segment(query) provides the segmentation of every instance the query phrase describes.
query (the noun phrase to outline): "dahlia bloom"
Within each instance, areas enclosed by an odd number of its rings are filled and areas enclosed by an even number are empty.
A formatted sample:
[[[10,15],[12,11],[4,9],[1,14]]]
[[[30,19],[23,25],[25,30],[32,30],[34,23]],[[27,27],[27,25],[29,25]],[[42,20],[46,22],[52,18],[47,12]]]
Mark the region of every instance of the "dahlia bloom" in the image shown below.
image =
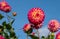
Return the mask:
[[[1,35],[0,35],[0,39],[6,39]]]
[[[6,12],[10,12],[11,11],[11,7],[9,6],[7,2],[0,2],[0,10]]]
[[[28,18],[29,22],[35,25],[39,24],[43,22],[45,17],[44,11],[40,8],[32,8],[28,13]]]
[[[56,39],[60,39],[60,33],[59,31],[56,35]]]
[[[52,32],[56,32],[58,30],[59,26],[59,22],[56,20],[51,20],[48,25],[48,29]]]
[[[25,24],[23,28],[23,29],[25,32],[30,30],[31,28],[31,24]]]

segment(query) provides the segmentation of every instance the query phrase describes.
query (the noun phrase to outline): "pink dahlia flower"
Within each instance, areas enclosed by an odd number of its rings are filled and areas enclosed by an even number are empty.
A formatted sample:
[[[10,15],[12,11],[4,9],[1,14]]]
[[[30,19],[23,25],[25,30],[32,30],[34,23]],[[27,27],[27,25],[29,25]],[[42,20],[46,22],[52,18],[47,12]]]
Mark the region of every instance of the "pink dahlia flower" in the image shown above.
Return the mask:
[[[9,6],[7,2],[0,2],[0,10],[6,12],[10,12],[11,11],[11,7]]]
[[[0,35],[0,39],[6,39],[1,35]]]
[[[60,33],[59,31],[56,35],[56,39],[60,39]]]
[[[59,22],[56,20],[51,20],[48,25],[48,29],[52,32],[56,32],[58,30],[59,26]]]
[[[28,18],[29,22],[35,25],[39,24],[43,22],[45,17],[44,11],[40,8],[32,8],[28,13]]]

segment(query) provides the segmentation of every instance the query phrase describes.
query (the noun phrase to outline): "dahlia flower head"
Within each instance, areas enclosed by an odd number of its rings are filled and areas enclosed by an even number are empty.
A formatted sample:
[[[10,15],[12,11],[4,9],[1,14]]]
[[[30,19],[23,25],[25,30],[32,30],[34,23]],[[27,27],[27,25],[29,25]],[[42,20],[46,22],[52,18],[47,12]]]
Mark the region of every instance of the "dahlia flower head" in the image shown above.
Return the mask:
[[[0,39],[4,39],[6,38],[1,35],[0,36]]]
[[[10,12],[11,10],[10,4],[9,6],[8,3],[4,1],[3,1],[1,2],[0,3],[0,10],[6,12]]]
[[[35,25],[40,24],[44,21],[45,16],[44,11],[40,8],[32,8],[28,13],[28,19],[30,23]]]
[[[59,27],[59,22],[56,20],[51,20],[48,25],[48,29],[52,32],[54,32],[58,31]]]
[[[59,31],[56,35],[56,39],[60,39],[60,33]]]

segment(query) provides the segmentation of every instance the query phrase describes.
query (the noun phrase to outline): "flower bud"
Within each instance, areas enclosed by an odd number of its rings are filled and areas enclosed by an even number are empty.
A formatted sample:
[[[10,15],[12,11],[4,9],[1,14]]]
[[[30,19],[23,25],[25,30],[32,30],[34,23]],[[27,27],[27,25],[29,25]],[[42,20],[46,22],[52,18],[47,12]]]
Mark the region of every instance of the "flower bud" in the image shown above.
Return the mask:
[[[13,12],[12,15],[15,16],[17,15],[16,12]]]
[[[23,28],[24,32],[29,33],[33,32],[32,31],[32,29],[31,24],[25,24]]]

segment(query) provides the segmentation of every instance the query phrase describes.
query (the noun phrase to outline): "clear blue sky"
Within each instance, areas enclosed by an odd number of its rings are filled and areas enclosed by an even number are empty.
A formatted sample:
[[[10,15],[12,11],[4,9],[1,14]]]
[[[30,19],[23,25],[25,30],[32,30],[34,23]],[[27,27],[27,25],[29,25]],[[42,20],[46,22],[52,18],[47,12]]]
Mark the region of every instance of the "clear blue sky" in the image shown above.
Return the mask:
[[[12,8],[12,11],[9,13],[7,14],[11,14],[11,12],[17,12],[17,16],[14,18],[16,19],[13,25],[13,26],[15,29],[16,34],[19,38],[20,39],[25,39],[26,34],[21,30],[17,30],[23,27],[25,25],[23,24],[29,23],[27,18],[27,14],[30,9],[34,7],[38,7],[43,9],[45,13],[45,18],[43,26],[43,30],[45,27],[48,27],[46,26],[51,19],[55,19],[59,21],[60,23],[60,0],[6,0],[6,2],[8,2]],[[1,13],[3,14],[4,12]],[[2,22],[1,20],[0,23]],[[1,1],[2,0],[0,0],[0,1]],[[0,10],[0,12],[1,12],[1,11]],[[4,15],[5,15],[6,14],[4,14]],[[41,28],[41,30],[42,30],[42,29]]]

